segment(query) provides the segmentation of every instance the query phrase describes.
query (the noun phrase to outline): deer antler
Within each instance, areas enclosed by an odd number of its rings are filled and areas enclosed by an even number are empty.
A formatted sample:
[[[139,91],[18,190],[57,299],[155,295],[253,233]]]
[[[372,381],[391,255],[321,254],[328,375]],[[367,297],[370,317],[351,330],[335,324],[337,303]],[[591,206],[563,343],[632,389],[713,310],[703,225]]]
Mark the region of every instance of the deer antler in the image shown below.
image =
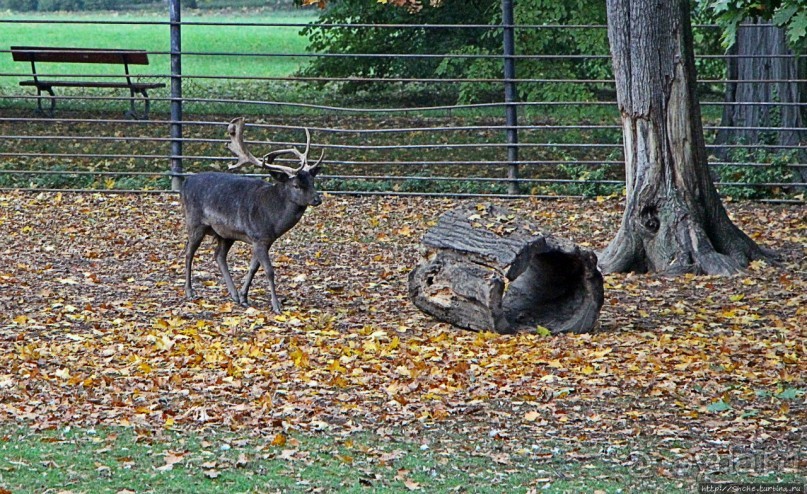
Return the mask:
[[[229,124],[227,129],[230,137],[230,142],[227,146],[229,150],[233,152],[238,158],[237,163],[230,165],[228,169],[234,169],[242,166],[247,163],[259,166],[262,164],[246,149],[243,136],[244,126],[244,118],[240,117],[232,120]]]
[[[324,150],[318,161],[313,165],[309,165],[308,160],[308,154],[310,147],[310,142],[311,138],[309,130],[305,127],[306,139],[305,151],[301,153],[298,149],[294,148],[275,150],[264,155],[261,162],[246,149],[243,138],[244,122],[244,118],[240,117],[232,120],[228,126],[228,131],[231,141],[227,146],[238,158],[238,162],[229,166],[229,169],[234,169],[242,166],[247,163],[266,168],[270,170],[285,173],[290,176],[294,176],[303,169],[310,170],[319,167],[324,157]],[[286,154],[294,154],[300,161],[300,165],[297,169],[272,163],[276,158]]]
[[[248,163],[256,166],[263,167],[273,171],[283,172],[293,177],[299,170],[280,165],[271,164],[278,152],[268,153],[261,162],[250,152],[246,148],[243,136],[244,128],[244,118],[240,117],[232,120],[228,126],[228,133],[230,137],[230,142],[227,147],[237,156],[238,160],[235,164],[229,165],[229,169],[233,169],[238,168]],[[283,150],[284,153],[289,150]]]
[[[310,165],[306,162],[305,166],[305,170],[310,171],[315,169],[319,167],[321,164],[324,158],[324,149],[321,153],[321,155],[314,165]]]
[[[275,158],[284,154],[294,154],[300,161],[300,166],[293,170],[295,174],[302,170],[309,171],[316,169],[321,165],[324,157],[324,149],[322,152],[320,157],[313,165],[309,164],[308,157],[310,148],[311,138],[310,132],[308,128],[304,128],[306,139],[305,149],[302,153],[297,149],[293,147],[288,149],[276,150],[264,156],[264,166],[266,166],[274,160]]]

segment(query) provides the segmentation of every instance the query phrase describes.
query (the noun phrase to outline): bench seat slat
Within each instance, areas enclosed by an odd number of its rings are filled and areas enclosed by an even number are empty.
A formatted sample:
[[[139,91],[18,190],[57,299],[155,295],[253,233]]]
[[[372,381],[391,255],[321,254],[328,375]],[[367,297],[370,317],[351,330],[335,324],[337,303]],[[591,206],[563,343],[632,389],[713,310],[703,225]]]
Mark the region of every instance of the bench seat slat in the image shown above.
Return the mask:
[[[78,63],[149,65],[147,52],[143,50],[101,49],[68,48],[50,47],[33,47],[15,46],[11,48],[13,61],[20,61]]]
[[[104,82],[82,81],[37,81],[29,80],[19,82],[19,86],[31,86],[45,89],[49,87],[77,87],[100,88],[131,88],[135,90],[161,88],[167,85],[164,83],[136,83],[128,84],[124,82]]]

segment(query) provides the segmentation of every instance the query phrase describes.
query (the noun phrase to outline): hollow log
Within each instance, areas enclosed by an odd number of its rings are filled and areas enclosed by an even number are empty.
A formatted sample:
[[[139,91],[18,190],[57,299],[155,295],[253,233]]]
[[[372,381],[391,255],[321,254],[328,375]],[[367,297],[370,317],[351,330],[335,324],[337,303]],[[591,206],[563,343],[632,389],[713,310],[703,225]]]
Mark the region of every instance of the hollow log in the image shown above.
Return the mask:
[[[409,275],[409,297],[418,308],[438,319],[463,328],[478,331],[494,331],[500,333],[541,332],[544,327],[554,334],[565,332],[583,333],[594,329],[603,301],[603,278],[597,267],[596,254],[567,240],[545,233],[537,224],[513,214],[503,207],[489,204],[463,206],[443,214],[436,225],[426,233],[422,241],[423,258]]]

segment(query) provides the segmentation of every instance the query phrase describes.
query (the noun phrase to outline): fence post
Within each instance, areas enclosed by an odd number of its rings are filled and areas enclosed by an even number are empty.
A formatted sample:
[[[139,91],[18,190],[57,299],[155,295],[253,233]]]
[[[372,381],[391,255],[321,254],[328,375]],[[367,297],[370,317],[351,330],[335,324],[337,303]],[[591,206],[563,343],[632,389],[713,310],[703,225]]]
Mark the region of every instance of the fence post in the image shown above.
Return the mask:
[[[507,159],[509,163],[508,174],[508,194],[514,195],[519,193],[518,176],[518,153],[517,102],[515,60],[514,24],[513,5],[513,0],[502,0],[503,21],[504,77],[504,86],[507,146]]]
[[[183,173],[182,157],[182,96],[181,43],[181,15],[180,0],[169,0],[170,20],[170,57],[171,73],[170,96],[171,100],[170,107],[171,167],[172,179],[171,184],[172,190],[178,191],[182,183],[182,177],[177,175]]]

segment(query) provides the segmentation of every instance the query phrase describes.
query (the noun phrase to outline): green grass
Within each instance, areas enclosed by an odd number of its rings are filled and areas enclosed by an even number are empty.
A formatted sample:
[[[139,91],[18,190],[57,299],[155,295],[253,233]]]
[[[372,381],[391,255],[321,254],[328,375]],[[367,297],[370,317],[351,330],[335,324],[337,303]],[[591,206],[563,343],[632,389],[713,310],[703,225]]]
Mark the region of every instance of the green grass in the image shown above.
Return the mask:
[[[299,35],[300,28],[289,26],[252,26],[184,25],[182,29],[182,50],[189,54],[183,57],[183,74],[188,75],[210,75],[234,77],[269,77],[290,75],[307,61],[304,57],[291,57],[195,55],[189,53],[244,53],[301,54],[306,53],[307,39]],[[7,50],[10,45],[59,46],[142,49],[154,52],[170,52],[169,26],[161,24],[65,24],[58,21],[81,21],[168,22],[167,12],[150,14],[84,14],[78,13],[40,14],[28,13],[24,14],[2,13],[0,19],[20,22],[2,24],[4,46],[0,49]],[[316,12],[310,9],[287,12],[257,12],[241,15],[230,14],[184,15],[183,22],[249,23],[301,24],[316,20]],[[41,72],[68,74],[122,74],[121,67],[75,64],[42,64],[37,68]],[[26,75],[31,68],[26,64],[12,61],[10,53],[0,55],[0,74],[22,74],[18,77],[0,77],[0,90],[19,91],[18,80],[31,78]],[[169,55],[151,55],[149,66],[132,66],[133,74],[170,75]],[[26,23],[22,20],[52,20],[52,23]]]
[[[74,492],[110,493],[132,491],[171,493],[304,492],[404,492],[413,489],[423,492],[526,492],[532,489],[549,493],[604,491],[609,492],[691,492],[696,480],[746,482],[804,482],[798,475],[748,471],[714,476],[701,471],[711,465],[690,464],[664,451],[671,446],[649,442],[616,448],[582,444],[566,444],[548,441],[521,445],[442,427],[423,428],[418,434],[354,432],[313,432],[284,435],[276,442],[279,433],[249,434],[213,429],[192,432],[150,431],[127,428],[84,429],[74,428],[36,432],[22,426],[5,426],[0,429],[0,491],[23,492],[44,492],[53,489]],[[661,476],[657,473],[678,468],[677,473]]]

